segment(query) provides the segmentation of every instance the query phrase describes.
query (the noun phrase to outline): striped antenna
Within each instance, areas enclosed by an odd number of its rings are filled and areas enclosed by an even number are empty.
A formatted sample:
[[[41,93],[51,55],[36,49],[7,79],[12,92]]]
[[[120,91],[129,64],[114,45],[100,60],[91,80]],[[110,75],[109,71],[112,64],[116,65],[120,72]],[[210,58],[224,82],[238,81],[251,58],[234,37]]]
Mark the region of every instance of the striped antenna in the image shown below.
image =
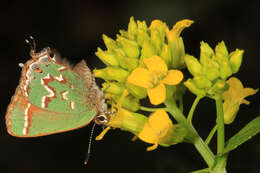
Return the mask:
[[[89,158],[90,158],[91,148],[92,141],[94,129],[96,124],[94,122],[94,125],[92,127],[90,137],[89,139],[88,150],[86,154],[86,156],[84,161],[84,165],[87,165]]]

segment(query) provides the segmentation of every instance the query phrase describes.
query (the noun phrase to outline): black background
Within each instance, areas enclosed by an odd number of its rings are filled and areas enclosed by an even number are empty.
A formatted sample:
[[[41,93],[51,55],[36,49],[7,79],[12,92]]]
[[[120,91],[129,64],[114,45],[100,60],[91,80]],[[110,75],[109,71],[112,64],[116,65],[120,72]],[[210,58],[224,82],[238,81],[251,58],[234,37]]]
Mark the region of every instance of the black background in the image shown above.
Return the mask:
[[[145,20],[149,26],[152,19],[161,19],[171,26],[179,20],[187,18],[194,20],[194,24],[182,33],[185,44],[186,52],[199,57],[199,44],[202,39],[213,46],[224,39],[229,51],[240,48],[245,50],[244,61],[240,70],[237,74],[246,86],[256,88],[260,86],[259,76],[260,72],[259,63],[259,32],[260,28],[259,19],[260,4],[252,1],[228,1],[224,0],[214,1],[205,1],[201,0],[193,1],[157,1],[153,0],[147,1],[74,1],[28,1],[10,0],[5,2],[1,2],[0,13],[0,75],[1,87],[0,96],[1,100],[0,105],[1,116],[0,133],[0,172],[36,173],[41,172],[139,172],[147,173],[172,172],[178,173],[187,172],[206,167],[205,163],[193,146],[189,144],[179,144],[168,148],[160,147],[156,150],[151,152],[146,152],[145,148],[149,145],[139,141],[131,143],[132,134],[118,130],[110,131],[102,141],[95,141],[92,146],[92,154],[88,166],[84,167],[83,162],[87,148],[91,126],[65,133],[42,137],[26,139],[16,138],[7,134],[4,119],[6,109],[18,83],[21,69],[17,66],[19,62],[26,62],[29,58],[29,46],[25,44],[24,39],[31,35],[35,37],[38,49],[48,46],[56,49],[71,62],[75,64],[82,59],[86,60],[91,69],[105,67],[94,54],[98,47],[105,48],[101,37],[103,33],[114,38],[120,29],[127,29],[128,19],[132,16],[139,20]],[[230,154],[227,168],[229,172],[235,173],[250,172],[255,173],[260,172],[260,136],[258,135]],[[215,109],[214,102],[208,99],[204,99],[195,111],[194,125],[204,139],[208,134],[215,121]],[[227,127],[226,137],[228,138],[239,130],[248,122],[260,114],[260,99],[259,94],[248,98],[252,103],[248,106],[242,105],[236,121]],[[188,93],[185,97],[185,107],[188,112],[194,96]],[[97,128],[94,135],[98,135],[101,129]]]

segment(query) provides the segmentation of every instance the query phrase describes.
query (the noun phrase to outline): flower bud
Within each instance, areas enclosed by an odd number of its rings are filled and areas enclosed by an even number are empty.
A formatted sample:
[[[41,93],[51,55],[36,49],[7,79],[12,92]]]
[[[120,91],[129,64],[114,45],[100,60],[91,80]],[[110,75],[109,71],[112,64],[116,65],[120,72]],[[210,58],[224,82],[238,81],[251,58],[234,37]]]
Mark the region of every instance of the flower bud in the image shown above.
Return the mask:
[[[147,97],[147,92],[145,88],[134,85],[128,82],[125,83],[127,89],[129,93],[133,95],[135,97],[139,99],[141,99]]]
[[[150,27],[149,28],[150,30],[154,30],[155,29],[159,32],[160,36],[160,37],[163,43],[165,40],[164,41],[165,37],[165,32],[168,28],[166,24],[163,22],[159,20],[153,20],[151,23]]]
[[[110,93],[116,95],[121,95],[125,89],[124,85],[120,83],[116,82],[104,82],[106,83],[102,83],[102,87],[103,91],[107,92],[105,93]]]
[[[139,63],[139,59],[135,58],[124,57],[120,57],[120,59],[118,56],[118,58],[120,62],[120,66],[128,70],[129,71],[131,71],[137,67]]]
[[[131,95],[127,95],[129,96],[124,97],[122,101],[122,107],[128,110],[133,112],[138,111],[140,106],[139,101],[139,100]],[[113,99],[117,102],[119,101],[120,97],[121,96],[113,96]]]
[[[145,31],[149,30],[148,29],[145,21],[141,21],[137,20],[137,25],[138,29],[143,29]]]
[[[171,56],[169,56],[168,45],[164,44],[162,48],[162,50],[160,54],[160,56],[165,62],[168,68],[171,66]]]
[[[101,61],[108,66],[108,65],[113,66],[118,66],[119,64],[118,60],[117,59],[114,54],[108,51],[103,51],[102,49],[98,48],[96,54],[95,52],[96,56],[98,56]]]
[[[230,62],[228,60],[225,60],[221,61],[219,65],[220,65],[219,72],[220,70],[220,77],[225,80],[226,79],[230,76],[232,75],[232,70]]]
[[[163,40],[161,39],[159,31],[156,29],[152,29],[151,32],[151,41],[154,46],[156,50],[157,54],[161,52]]]
[[[135,41],[129,40],[121,36],[117,36],[117,40],[120,44],[128,57],[134,58],[138,58],[139,57],[139,53],[140,53],[138,44]]]
[[[194,94],[198,96],[202,97],[206,96],[206,91],[202,89],[199,89],[195,84],[192,79],[188,79],[188,80],[184,82],[184,85]]]
[[[224,60],[228,60],[229,57],[228,52],[228,51],[224,42],[225,41],[223,41],[219,43],[215,48],[216,57],[218,62],[220,62]]]
[[[214,54],[214,52],[212,48],[206,43],[202,41],[201,43],[200,50],[201,51],[200,54],[200,61],[202,65],[203,65],[207,64],[209,60],[207,59],[211,59]]]
[[[141,58],[148,58],[154,55],[158,55],[156,54],[156,50],[155,48],[149,40],[144,40],[143,48],[142,49],[141,54]]]
[[[114,80],[120,82],[125,82],[125,81],[127,78],[129,74],[130,73],[126,71],[121,68],[117,67],[105,67],[107,68],[99,69],[95,69],[94,72],[93,70],[95,77],[103,78],[105,80]]]
[[[212,81],[216,79],[220,76],[219,65],[217,62],[212,59],[204,57],[201,63],[202,65],[203,74],[207,77],[206,78]]]
[[[203,89],[210,88],[212,86],[212,82],[210,80],[203,76],[195,76],[193,79],[193,80],[195,84],[198,88]]]
[[[118,48],[118,46],[116,42],[117,41],[115,41],[104,34],[102,36],[105,44],[108,50],[112,50]]]
[[[128,35],[131,40],[134,40],[136,36],[137,32],[137,25],[135,21],[133,15],[131,18],[130,16],[130,21],[128,25]]]
[[[182,37],[181,39],[180,35],[183,29],[190,26],[193,22],[194,21],[188,20],[183,20],[178,22],[172,27],[174,28],[166,33],[169,49],[169,55],[171,56],[172,60],[172,67],[175,68],[181,67],[184,65],[184,61],[183,59],[185,54],[183,42]]]
[[[236,50],[230,53],[230,59],[229,59],[231,66],[233,74],[238,72],[242,62],[242,59],[244,51],[242,50],[236,49]]]
[[[190,55],[186,54],[185,58],[184,59],[186,64],[189,71],[193,76],[202,75],[202,67],[198,60],[194,57]]]
[[[171,43],[168,43],[169,54],[171,57],[172,64],[171,65],[172,68],[183,68],[184,64],[184,59],[185,53],[183,41],[181,37],[176,37],[175,42],[176,43],[169,42]]]
[[[148,33],[143,29],[138,29],[137,32],[137,42],[139,46],[143,47],[145,39],[146,40],[150,40],[150,37]]]

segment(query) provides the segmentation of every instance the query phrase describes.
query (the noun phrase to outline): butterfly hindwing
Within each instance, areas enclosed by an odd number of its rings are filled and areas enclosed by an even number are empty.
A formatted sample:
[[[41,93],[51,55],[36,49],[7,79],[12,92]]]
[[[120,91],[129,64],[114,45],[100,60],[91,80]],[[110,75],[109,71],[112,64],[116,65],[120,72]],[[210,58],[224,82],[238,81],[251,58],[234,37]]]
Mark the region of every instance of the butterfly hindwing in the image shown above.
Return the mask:
[[[22,75],[19,86],[18,86],[7,111],[6,120],[8,131],[11,135],[22,137],[32,137],[45,135],[76,129],[88,124],[95,116],[97,112],[88,97],[90,90],[87,82],[67,65],[56,61],[55,59],[50,57],[48,53],[42,52],[37,59],[30,60],[23,66]]]

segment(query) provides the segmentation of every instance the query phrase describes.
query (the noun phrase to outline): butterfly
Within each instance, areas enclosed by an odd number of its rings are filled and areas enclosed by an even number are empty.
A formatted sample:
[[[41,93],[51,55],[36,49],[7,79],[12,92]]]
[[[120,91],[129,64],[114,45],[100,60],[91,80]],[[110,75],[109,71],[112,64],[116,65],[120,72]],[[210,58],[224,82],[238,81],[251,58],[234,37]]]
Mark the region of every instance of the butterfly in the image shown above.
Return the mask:
[[[8,133],[14,136],[21,137],[35,137],[53,134],[72,130],[86,126],[93,120],[97,124],[102,125],[106,125],[108,121],[107,111],[107,107],[104,94],[96,84],[94,76],[90,69],[87,66],[85,61],[83,60],[73,67],[70,66],[66,61],[61,59],[55,51],[49,48],[46,48],[36,53],[34,38],[30,37],[33,41],[33,44],[26,40],[31,45],[31,49],[30,53],[31,59],[24,64],[19,64],[22,68],[21,76],[19,84],[12,99],[7,109],[6,118],[6,124]]]

